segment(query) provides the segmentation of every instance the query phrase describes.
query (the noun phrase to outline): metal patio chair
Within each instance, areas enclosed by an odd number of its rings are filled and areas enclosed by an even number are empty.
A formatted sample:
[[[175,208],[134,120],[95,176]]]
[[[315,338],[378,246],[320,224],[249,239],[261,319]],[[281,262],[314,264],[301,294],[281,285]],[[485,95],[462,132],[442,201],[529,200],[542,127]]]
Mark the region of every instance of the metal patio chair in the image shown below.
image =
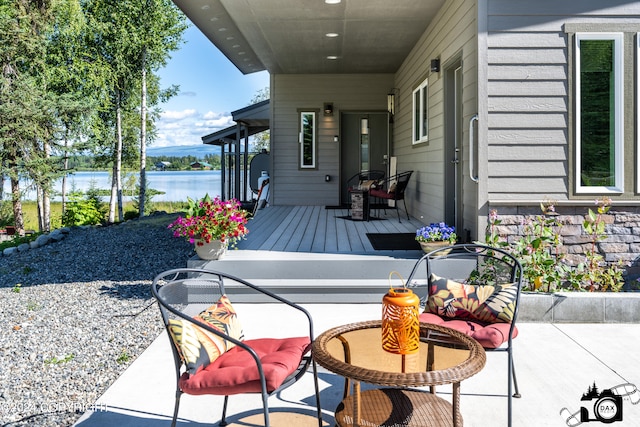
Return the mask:
[[[465,333],[477,340],[489,352],[507,352],[507,371],[508,425],[512,426],[512,397],[520,397],[513,360],[513,340],[518,334],[516,323],[523,276],[522,266],[516,258],[503,250],[479,244],[462,244],[436,249],[426,254],[415,264],[407,282],[408,286],[412,287],[420,297],[424,310],[420,317],[421,322],[443,325]],[[420,292],[425,286],[428,292]]]
[[[194,395],[219,395],[224,397],[220,426],[227,425],[226,414],[229,395],[252,393],[261,393],[265,426],[270,426],[268,398],[298,381],[311,365],[314,378],[316,405],[319,427],[323,425],[316,365],[311,356],[311,344],[314,338],[312,318],[305,309],[281,297],[239,278],[219,272],[197,269],[176,269],[161,273],[153,279],[152,292],[158,303],[163,321],[168,334],[175,363],[176,381],[176,392],[172,426],[176,424],[181,397],[184,393]],[[282,308],[277,314],[290,316],[289,321],[304,322],[308,325],[308,333],[304,336],[288,338],[262,338],[246,340],[240,322],[226,294],[225,285],[231,285],[241,293],[254,292],[269,302],[282,303]]]

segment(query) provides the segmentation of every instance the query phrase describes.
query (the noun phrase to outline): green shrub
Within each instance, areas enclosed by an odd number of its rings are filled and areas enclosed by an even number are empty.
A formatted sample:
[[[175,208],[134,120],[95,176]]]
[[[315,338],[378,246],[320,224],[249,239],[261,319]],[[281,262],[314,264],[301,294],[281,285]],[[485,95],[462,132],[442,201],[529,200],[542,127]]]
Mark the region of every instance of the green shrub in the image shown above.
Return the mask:
[[[88,191],[87,196],[83,198],[81,195],[75,193],[70,196],[70,200],[67,205],[62,217],[62,225],[67,226],[94,225],[101,224],[104,220],[104,216],[103,205],[98,196]]]
[[[5,227],[8,225],[13,225],[15,221],[14,222],[14,217],[12,203],[10,200],[0,201],[0,227]]]
[[[603,256],[598,252],[597,243],[606,238],[604,216],[610,211],[611,199],[605,197],[597,200],[597,211],[589,210],[582,224],[585,236],[590,243],[584,254],[584,261],[574,265],[567,262],[565,252],[561,250],[561,224],[554,215],[555,211],[553,203],[549,201],[541,203],[542,214],[528,219],[522,226],[522,234],[510,244],[498,234],[501,222],[495,210],[490,211],[485,241],[487,245],[504,249],[519,259],[523,266],[523,290],[551,292],[566,290],[585,291],[620,291],[624,284],[623,267],[621,262],[610,264],[606,263]]]

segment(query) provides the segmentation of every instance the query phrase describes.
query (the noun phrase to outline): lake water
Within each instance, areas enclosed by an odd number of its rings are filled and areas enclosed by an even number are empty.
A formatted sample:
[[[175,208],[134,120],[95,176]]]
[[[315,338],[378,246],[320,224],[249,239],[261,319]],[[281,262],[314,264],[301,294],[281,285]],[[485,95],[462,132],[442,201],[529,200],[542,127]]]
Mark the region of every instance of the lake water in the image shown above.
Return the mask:
[[[149,188],[155,189],[166,193],[154,196],[151,201],[186,201],[187,197],[194,199],[200,198],[207,193],[212,197],[220,194],[221,188],[221,180],[220,171],[148,171],[146,175]],[[67,177],[67,193],[74,189],[85,191],[92,187],[100,189],[111,189],[111,180],[109,172],[92,171],[90,172],[75,172]],[[23,198],[27,200],[36,200],[35,191],[28,191]],[[60,178],[54,186],[54,190],[59,194],[62,188],[62,182]],[[6,195],[10,193],[10,182],[5,180],[4,190]],[[122,175],[123,185],[127,180],[126,176]],[[25,183],[21,183],[21,189],[26,188]],[[61,198],[57,196],[52,199],[57,201]],[[140,173],[135,173],[136,180]]]

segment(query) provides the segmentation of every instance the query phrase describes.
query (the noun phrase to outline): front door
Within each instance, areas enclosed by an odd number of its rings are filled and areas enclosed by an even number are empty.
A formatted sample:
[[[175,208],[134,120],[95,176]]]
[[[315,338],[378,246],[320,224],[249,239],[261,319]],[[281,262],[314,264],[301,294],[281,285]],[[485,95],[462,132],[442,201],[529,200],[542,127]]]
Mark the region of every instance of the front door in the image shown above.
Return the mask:
[[[341,174],[342,178],[341,189],[341,200],[344,205],[350,203],[347,183],[349,178],[362,171],[369,170],[380,170],[388,174],[389,136],[389,118],[388,113],[374,112],[346,112],[341,114],[341,130],[340,134],[341,144]]]
[[[444,72],[445,84],[445,190],[445,222],[455,226],[460,240],[465,241],[464,222],[463,182],[462,164],[463,158],[463,147],[462,140],[463,130],[462,97],[462,63],[458,60],[447,67]]]

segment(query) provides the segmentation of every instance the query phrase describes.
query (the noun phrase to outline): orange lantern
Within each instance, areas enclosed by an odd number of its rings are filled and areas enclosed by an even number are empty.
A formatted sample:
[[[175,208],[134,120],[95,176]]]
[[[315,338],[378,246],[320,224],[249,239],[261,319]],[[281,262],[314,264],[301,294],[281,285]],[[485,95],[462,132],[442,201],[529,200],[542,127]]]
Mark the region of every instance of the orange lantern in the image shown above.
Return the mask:
[[[383,298],[382,319],[382,346],[385,351],[396,354],[406,355],[418,352],[419,348],[419,298],[409,289],[405,287],[401,288],[393,288],[393,286]]]

